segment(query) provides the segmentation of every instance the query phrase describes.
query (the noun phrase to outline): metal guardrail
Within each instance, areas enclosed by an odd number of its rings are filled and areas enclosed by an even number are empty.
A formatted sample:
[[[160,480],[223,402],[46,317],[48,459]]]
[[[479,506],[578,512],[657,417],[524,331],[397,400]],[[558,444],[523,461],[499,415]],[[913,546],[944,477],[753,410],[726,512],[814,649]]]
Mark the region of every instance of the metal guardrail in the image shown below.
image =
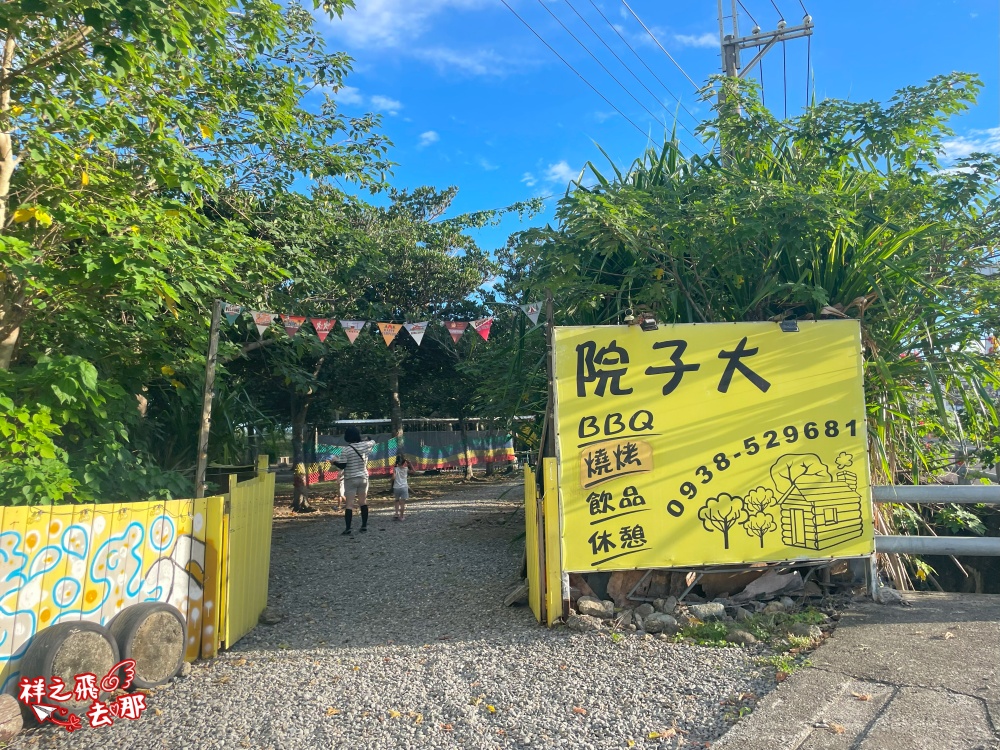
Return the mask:
[[[1000,485],[923,485],[919,486],[872,486],[874,502],[885,503],[936,504],[940,503],[955,504],[983,504],[1000,505]],[[952,537],[876,535],[875,540],[876,553],[934,555],[956,555],[1000,556],[1000,537]]]

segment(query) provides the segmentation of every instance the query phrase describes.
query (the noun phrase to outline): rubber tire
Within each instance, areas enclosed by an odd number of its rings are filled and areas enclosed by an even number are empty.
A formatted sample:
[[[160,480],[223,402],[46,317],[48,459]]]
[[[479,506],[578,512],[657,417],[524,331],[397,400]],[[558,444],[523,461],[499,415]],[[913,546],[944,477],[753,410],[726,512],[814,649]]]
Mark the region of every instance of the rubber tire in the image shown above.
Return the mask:
[[[75,674],[89,672],[96,674],[98,683],[119,660],[119,651],[117,643],[109,629],[94,622],[82,620],[80,621],[57,623],[38,632],[33,638],[19,665],[20,676],[29,678],[44,677],[47,683],[55,674],[53,670],[59,666],[56,662],[59,658],[61,646],[72,636],[82,633],[95,634],[107,644],[107,649],[98,649],[105,652],[94,659],[97,649],[90,651],[91,661],[80,664],[79,672],[58,674],[63,680],[68,691],[73,691]],[[89,701],[77,704],[69,701],[61,704],[72,712],[77,712],[89,707]],[[37,724],[37,720],[33,712],[28,708],[26,715],[32,724]]]
[[[111,633],[117,643],[121,659],[134,659],[136,663],[136,674],[131,686],[144,689],[153,688],[167,683],[175,677],[183,666],[187,640],[187,624],[180,612],[170,604],[163,602],[144,602],[129,606],[117,614],[109,625]],[[142,656],[134,654],[134,638],[142,626],[146,624],[151,615],[169,615],[178,624],[180,631],[180,652],[171,661],[173,666],[155,677],[149,675],[148,671],[150,667],[149,663],[144,664]]]

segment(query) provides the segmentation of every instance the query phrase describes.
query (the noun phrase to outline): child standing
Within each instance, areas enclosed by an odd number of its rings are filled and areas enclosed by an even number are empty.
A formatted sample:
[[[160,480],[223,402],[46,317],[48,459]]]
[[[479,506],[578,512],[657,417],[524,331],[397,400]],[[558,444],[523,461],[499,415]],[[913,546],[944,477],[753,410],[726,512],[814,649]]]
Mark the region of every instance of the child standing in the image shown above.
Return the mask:
[[[405,504],[409,497],[408,478],[409,471],[413,470],[412,465],[401,452],[397,456],[394,468],[393,483],[393,492],[395,503],[396,514],[394,520],[403,520],[405,511]]]

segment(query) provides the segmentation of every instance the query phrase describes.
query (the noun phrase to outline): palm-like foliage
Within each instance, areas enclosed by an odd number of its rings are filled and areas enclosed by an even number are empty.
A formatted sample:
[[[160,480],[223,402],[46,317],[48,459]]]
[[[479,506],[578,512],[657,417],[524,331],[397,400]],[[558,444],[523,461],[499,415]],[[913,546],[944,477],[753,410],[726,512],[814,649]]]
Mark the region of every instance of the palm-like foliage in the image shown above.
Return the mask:
[[[950,116],[970,106],[980,85],[975,77],[955,73],[900,92],[887,104],[824,101],[794,120],[779,122],[761,105],[754,88],[724,83],[728,93],[703,132],[719,139],[723,152],[684,159],[672,141],[609,176],[590,164],[591,184],[576,184],[558,204],[559,227],[521,233],[507,253],[507,293],[523,300],[539,298],[547,288],[555,294],[558,323],[612,323],[628,308],[646,308],[666,322],[737,321],[853,317],[862,320],[873,469],[878,481],[919,481],[931,459],[925,436],[955,437],[954,405],[960,405],[967,430],[986,435],[997,425],[997,411],[986,390],[994,375],[975,345],[998,327],[997,284],[980,274],[998,240],[998,204],[993,181],[1000,170],[996,155],[975,154],[944,170],[939,162]],[[540,384],[538,374],[528,372],[519,381]]]

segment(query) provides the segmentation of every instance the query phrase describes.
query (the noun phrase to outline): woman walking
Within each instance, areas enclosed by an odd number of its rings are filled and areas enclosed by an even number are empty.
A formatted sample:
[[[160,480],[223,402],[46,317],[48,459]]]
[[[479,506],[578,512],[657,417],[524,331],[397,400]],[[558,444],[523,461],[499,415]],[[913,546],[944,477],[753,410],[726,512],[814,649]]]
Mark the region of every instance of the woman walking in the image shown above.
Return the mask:
[[[345,431],[346,446],[342,453],[346,466],[344,470],[344,489],[346,501],[345,519],[346,528],[342,535],[350,535],[355,499],[360,504],[361,514],[361,527],[359,531],[363,533],[367,531],[368,512],[367,495],[369,484],[368,459],[376,444],[374,440],[363,440],[358,427],[350,426]]]

